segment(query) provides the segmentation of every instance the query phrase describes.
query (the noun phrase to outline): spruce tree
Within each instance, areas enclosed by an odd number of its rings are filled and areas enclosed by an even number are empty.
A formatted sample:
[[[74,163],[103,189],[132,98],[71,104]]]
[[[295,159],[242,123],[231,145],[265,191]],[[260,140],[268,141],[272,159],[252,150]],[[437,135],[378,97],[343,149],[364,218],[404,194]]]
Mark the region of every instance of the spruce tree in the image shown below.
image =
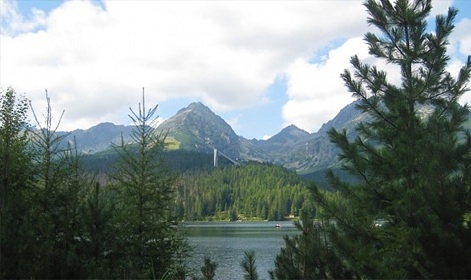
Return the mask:
[[[113,146],[120,158],[113,175],[119,200],[117,207],[119,211],[116,229],[120,236],[119,252],[123,261],[121,267],[121,278],[159,278],[181,272],[181,265],[186,249],[185,242],[178,234],[178,225],[173,212],[174,208],[175,177],[165,168],[164,156],[165,140],[166,135],[155,130],[157,106],[146,110],[144,93],[137,112],[131,109],[130,117],[135,126],[131,136],[131,142]]]
[[[57,133],[64,113],[64,110],[56,122],[53,116],[50,98],[46,90],[46,111],[40,119],[31,105],[31,109],[36,122],[37,128],[33,130],[31,139],[34,152],[32,164],[35,170],[35,200],[33,213],[35,222],[34,226],[36,242],[35,254],[31,256],[32,262],[31,266],[35,269],[34,276],[41,278],[68,278],[73,276],[68,272],[74,271],[73,265],[68,262],[75,258],[71,250],[74,235],[70,227],[77,218],[69,216],[72,212],[75,212],[77,195],[76,191],[70,192],[67,186],[68,180],[72,178],[70,166],[67,161],[67,149],[61,144],[66,135]]]
[[[386,0],[369,0],[364,3],[369,13],[368,23],[379,29],[380,34],[367,33],[365,39],[371,54],[398,68],[401,76],[400,84],[391,82],[386,72],[363,62],[356,56],[351,57],[354,74],[346,70],[341,76],[350,92],[359,100],[358,108],[370,115],[370,120],[357,126],[359,135],[353,140],[348,139],[345,131],[330,130],[331,140],[341,149],[340,156],[344,168],[358,179],[355,183],[343,181],[329,171],[330,184],[341,194],[341,202],[328,200],[319,189],[314,189],[313,193],[323,213],[334,221],[328,230],[328,238],[335,256],[342,260],[342,266],[355,277],[364,278],[471,278],[471,227],[465,221],[471,211],[470,174],[471,136],[463,127],[469,116],[468,107],[458,105],[459,98],[466,92],[471,70],[470,57],[455,78],[446,69],[449,59],[446,53],[457,10],[451,7],[446,15],[436,17],[434,32],[427,32],[427,19],[432,7],[430,0],[398,0],[393,3]]]
[[[83,258],[87,272],[89,277],[96,279],[110,278],[117,277],[114,273],[118,264],[116,258],[116,254],[110,253],[117,248],[116,243],[116,235],[112,225],[113,218],[115,218],[115,212],[109,192],[107,188],[102,186],[98,183],[92,186],[90,184],[86,194],[85,200],[80,209],[82,227],[81,235],[82,247],[81,258]]]
[[[57,206],[60,210],[60,226],[58,227],[63,234],[61,242],[61,250],[65,260],[62,270],[64,278],[84,278],[88,277],[97,278],[111,277],[103,272],[103,263],[107,252],[111,249],[109,245],[113,239],[112,235],[107,235],[106,239],[102,236],[96,237],[110,227],[110,221],[111,211],[106,207],[108,206],[103,200],[107,202],[107,198],[103,198],[103,192],[100,192],[98,183],[95,183],[95,176],[83,169],[83,157],[85,156],[78,151],[75,136],[74,141],[69,143],[67,148],[63,155],[67,175],[60,189],[59,198],[59,202]],[[87,215],[93,215],[92,211],[100,212],[96,216],[90,217]],[[98,234],[93,235],[90,231],[97,228]],[[101,253],[100,258],[97,260],[98,253]],[[97,246],[102,250],[97,252]],[[86,208],[89,207],[96,207],[92,209]]]

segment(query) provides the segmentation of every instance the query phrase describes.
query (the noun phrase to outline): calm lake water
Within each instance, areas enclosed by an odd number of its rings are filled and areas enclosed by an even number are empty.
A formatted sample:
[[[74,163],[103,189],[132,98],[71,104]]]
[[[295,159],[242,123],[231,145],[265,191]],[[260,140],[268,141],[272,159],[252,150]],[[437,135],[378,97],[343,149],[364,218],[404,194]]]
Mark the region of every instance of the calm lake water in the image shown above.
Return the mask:
[[[276,256],[279,252],[280,248],[284,246],[283,235],[299,234],[292,222],[238,222],[216,223],[186,223],[185,226],[189,243],[194,249],[192,256],[188,261],[189,266],[195,271],[195,275],[201,277],[200,267],[203,266],[205,256],[210,257],[213,262],[217,262],[218,266],[216,270],[216,279],[243,279],[243,271],[240,264],[244,257],[244,252],[250,250],[255,250],[256,263],[259,279],[269,279],[268,271],[274,269],[274,261]],[[282,228],[276,228],[275,224],[280,224]]]

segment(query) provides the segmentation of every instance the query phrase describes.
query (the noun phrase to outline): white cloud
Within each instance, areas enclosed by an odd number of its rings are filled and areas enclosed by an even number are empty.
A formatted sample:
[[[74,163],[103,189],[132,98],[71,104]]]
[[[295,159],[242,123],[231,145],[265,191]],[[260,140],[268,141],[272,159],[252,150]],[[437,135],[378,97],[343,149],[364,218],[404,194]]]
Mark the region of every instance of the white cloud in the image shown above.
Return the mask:
[[[432,9],[430,14],[434,19],[436,15],[446,15],[450,6],[452,6],[453,0],[440,0],[438,1],[432,1]]]
[[[39,112],[45,106],[44,89],[48,89],[56,114],[66,109],[62,129],[85,128],[103,121],[121,122],[127,117],[127,109],[141,100],[141,87],[146,87],[146,99],[153,104],[176,98],[191,98],[202,101],[215,110],[239,110],[267,103],[266,89],[280,76],[285,76],[288,84],[288,101],[282,110],[286,124],[293,123],[311,132],[331,118],[352,99],[338,76],[348,65],[349,56],[364,50],[360,39],[367,29],[365,9],[361,0],[329,1],[123,1],[104,0],[103,8],[88,1],[67,1],[47,14],[37,9],[29,19],[23,18],[12,1],[1,0],[2,32],[0,39],[1,87],[13,86],[20,93],[25,92]],[[337,42],[344,42],[315,63],[311,61]],[[470,45],[463,40],[462,49]]]
[[[191,97],[202,100],[216,110],[227,110],[249,108],[266,101],[265,89],[298,57],[307,57],[333,40],[358,33],[364,23],[361,1],[246,2],[226,1],[222,2],[118,1],[104,1],[105,10],[87,1],[67,1],[40,20],[33,19],[30,23],[43,25],[42,30],[13,28],[23,32],[12,35],[2,34],[1,41],[2,88],[11,85],[19,92],[25,92],[36,106],[44,107],[44,89],[48,89],[53,102],[59,111],[65,109],[64,128],[92,125],[101,121],[115,121],[124,109],[139,100],[141,86],[145,86],[149,102],[161,102],[172,98]],[[21,17],[12,17],[11,27],[25,23]],[[15,14],[15,8],[9,5],[10,14]],[[349,16],[345,18],[345,11],[349,11]]]
[[[456,77],[460,70],[466,62],[468,56],[471,55],[471,35],[469,31],[471,28],[471,18],[465,18],[456,24],[455,30],[450,39],[451,43],[450,51],[452,55],[452,60],[448,68],[451,73]],[[471,92],[467,91],[461,99],[459,103],[466,104],[464,103],[471,104]],[[468,87],[471,87],[469,84]]]
[[[1,20],[0,18],[1,26],[0,31],[2,35],[5,34],[14,34],[22,32],[27,32],[36,30],[36,29],[44,26],[46,22],[46,15],[43,10],[33,9],[31,12],[31,19],[27,20],[18,11],[17,3],[13,1],[9,0],[2,0],[0,3],[0,12]]]
[[[291,64],[287,72],[289,84],[287,92],[289,99],[283,108],[284,126],[294,124],[310,132],[316,132],[325,122],[334,118],[343,107],[354,100],[346,88],[340,76],[344,69],[348,69],[352,72],[349,62],[351,56],[358,55],[363,62],[372,65],[376,65],[378,69],[386,71],[390,82],[396,84],[400,83],[400,71],[397,66],[386,63],[368,54],[368,49],[362,37],[352,37],[336,48],[331,49],[327,54],[312,62],[310,57],[299,57]],[[471,47],[470,21],[465,19],[459,23],[453,36],[456,52],[460,54],[466,53]],[[430,16],[434,18],[436,14],[445,14],[452,1],[436,1]],[[452,73],[457,73],[463,62],[454,59],[449,68]],[[471,101],[471,93],[464,97],[465,102]],[[367,30],[363,30],[362,34]]]
[[[339,47],[330,51],[324,61],[317,63],[310,63],[304,59],[298,59],[291,65],[288,71],[289,83],[287,92],[289,97],[289,102],[283,107],[283,114],[286,124],[294,123],[301,128],[311,132],[317,131],[324,122],[331,119],[347,104],[353,101],[350,94],[348,93],[340,76],[344,69],[348,68],[350,57],[356,53],[361,58],[367,57],[367,48],[361,37],[357,37],[348,40]]]
[[[451,45],[451,51],[456,54],[467,55],[471,55],[471,33],[468,31],[471,30],[471,18],[464,18],[456,24],[454,31],[450,37]]]

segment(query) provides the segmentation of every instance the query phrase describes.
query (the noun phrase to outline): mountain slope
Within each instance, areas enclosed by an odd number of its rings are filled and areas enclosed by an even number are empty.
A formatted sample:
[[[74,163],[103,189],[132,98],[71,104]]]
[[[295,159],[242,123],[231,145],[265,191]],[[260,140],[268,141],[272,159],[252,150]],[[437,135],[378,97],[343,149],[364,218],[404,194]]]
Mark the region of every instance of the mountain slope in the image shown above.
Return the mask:
[[[270,138],[265,141],[266,144],[271,145],[275,145],[273,146],[279,145],[283,146],[284,145],[289,145],[294,143],[301,139],[302,139],[308,136],[310,134],[306,131],[301,129],[294,125],[289,125],[283,129],[277,134]]]
[[[284,166],[295,169],[303,173],[308,173],[334,166],[338,164],[337,157],[339,151],[337,147],[331,142],[327,132],[331,129],[341,130],[344,129],[351,140],[357,135],[355,128],[358,124],[367,120],[367,114],[363,113],[356,109],[357,102],[353,102],[342,109],[334,118],[323,125],[318,132],[311,134],[302,145],[296,145],[290,152],[295,155],[300,155],[291,162]]]
[[[71,143],[75,142],[78,150],[87,153],[93,153],[98,152],[109,149],[112,143],[120,143],[122,137],[124,141],[129,141],[131,132],[133,127],[132,126],[116,125],[112,123],[101,123],[86,130],[79,129],[71,132],[62,132],[59,134],[66,135],[64,139],[64,144]]]
[[[236,158],[240,158],[240,147],[239,138],[228,124],[220,117],[214,113],[207,107],[198,101],[197,103],[192,103],[185,108],[178,111],[176,115],[163,122],[158,128],[159,131],[162,131],[179,143],[180,149],[192,150],[202,152],[212,153],[214,148],[219,150],[231,157]]]
[[[237,135],[225,121],[200,102],[192,103],[178,111],[176,115],[163,122],[156,130],[167,134],[168,141],[176,143],[172,147],[188,151],[202,152],[208,154],[212,154],[215,148],[232,158],[238,160],[267,162],[283,166],[301,173],[310,173],[336,164],[337,149],[330,141],[327,133],[330,128],[341,129],[346,129],[348,134],[352,137],[356,135],[354,128],[358,123],[366,119],[365,114],[361,114],[355,107],[355,103],[350,104],[341,110],[337,116],[323,125],[317,133],[309,133],[293,125],[286,127],[268,140],[249,140]],[[66,138],[66,142],[76,140],[79,150],[89,153],[106,150],[110,148],[111,143],[119,143],[122,137],[127,142],[133,126],[116,125],[109,123],[103,123],[86,130],[73,130]]]
[[[252,145],[264,152],[263,156],[263,160],[276,164],[281,165],[287,168],[296,170],[300,173],[308,173],[334,166],[337,162],[338,149],[331,143],[328,135],[328,131],[333,128],[338,129],[347,129],[347,134],[353,137],[356,135],[355,126],[366,119],[366,115],[358,111],[355,106],[357,102],[353,102],[342,109],[334,118],[323,125],[319,131],[311,134],[292,125],[285,128],[278,134],[267,140],[261,140],[251,141]]]

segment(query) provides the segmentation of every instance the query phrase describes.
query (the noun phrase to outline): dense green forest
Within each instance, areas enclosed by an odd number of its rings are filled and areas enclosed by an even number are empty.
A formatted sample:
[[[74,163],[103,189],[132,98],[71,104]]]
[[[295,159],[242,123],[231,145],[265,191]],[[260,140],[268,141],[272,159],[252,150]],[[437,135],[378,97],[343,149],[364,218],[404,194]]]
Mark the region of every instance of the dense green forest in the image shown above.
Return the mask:
[[[242,166],[229,166],[214,169],[203,172],[184,173],[177,184],[177,199],[176,204],[178,216],[185,220],[251,220],[255,219],[266,220],[283,220],[289,217],[297,216],[302,207],[312,207],[309,192],[298,175],[293,171],[289,171],[284,168],[277,166],[252,162]]]
[[[26,120],[26,113],[30,105],[25,97],[17,94],[11,87],[0,94],[0,199],[0,276],[7,279],[34,278],[50,279],[63,278],[132,278],[183,278],[186,272],[184,260],[189,249],[179,231],[177,219],[174,214],[175,190],[175,175],[167,169],[162,157],[165,146],[164,137],[154,132],[151,126],[156,107],[147,111],[143,101],[136,112],[132,110],[130,115],[135,125],[131,142],[113,146],[114,154],[108,168],[105,185],[99,183],[98,172],[91,172],[83,167],[84,156],[78,152],[73,142],[65,149],[60,145],[63,137],[56,133],[58,123],[54,123],[49,99],[46,94],[48,106],[43,119],[39,119],[33,109],[37,128],[33,130]]]
[[[64,148],[64,135],[56,133],[59,123],[54,125],[50,101],[47,96],[48,107],[43,119],[36,118],[36,128],[32,129],[25,116],[30,102],[10,88],[0,96],[0,163],[2,184],[0,222],[0,269],[2,278],[159,278],[163,277],[182,278],[187,272],[184,260],[189,254],[189,248],[178,226],[178,221],[201,220],[281,220],[295,217],[302,209],[313,206],[302,179],[294,172],[278,166],[253,162],[235,165],[221,157],[218,167],[213,167],[213,155],[187,151],[166,149],[165,135],[156,133],[152,127],[152,117],[157,107],[145,113],[144,99],[137,112],[130,110],[135,127],[130,142],[111,146],[108,151],[91,155],[80,154],[73,142]]]
[[[248,162],[241,165],[235,165],[223,157],[218,158],[218,167],[213,167],[213,155],[199,152],[180,150],[168,150],[164,153],[165,163],[169,172],[174,173],[177,178],[176,183],[175,213],[180,221],[212,221],[261,220],[282,220],[298,216],[300,210],[304,207],[313,207],[310,195],[306,188],[307,182],[293,171],[288,170],[282,167],[266,163]],[[112,150],[96,154],[83,156],[83,163],[88,171],[98,174],[105,185],[109,180],[108,173],[112,171],[113,164],[119,158],[115,151]]]
[[[170,150],[164,149],[165,163],[169,171],[178,173],[182,173],[190,171],[207,171],[213,169],[213,155],[205,153],[186,150]],[[98,174],[109,174],[113,169],[113,164],[119,159],[119,155],[111,147],[108,150],[91,154],[84,154],[82,158],[83,167],[87,172]],[[218,162],[221,167],[233,164],[223,157],[219,157]]]
[[[471,74],[471,56],[455,78],[446,70],[450,58],[445,54],[457,11],[451,7],[446,15],[437,16],[434,32],[426,33],[428,17],[432,8],[430,0],[398,0],[394,2],[367,0],[365,6],[369,14],[368,23],[377,27],[381,34],[366,33],[365,39],[373,56],[399,68],[401,79],[399,83],[391,83],[386,72],[363,62],[356,55],[351,58],[353,73],[347,69],[341,76],[347,88],[359,101],[358,109],[371,115],[372,120],[359,124],[356,139],[349,139],[345,131],[329,130],[330,140],[339,147],[342,171],[329,170],[324,181],[336,192],[329,192],[315,184],[308,185],[295,173],[278,166],[249,162],[237,167],[223,161],[219,168],[212,167],[212,155],[184,152],[166,153],[165,135],[155,133],[153,128],[157,106],[146,109],[144,96],[136,111],[131,109],[130,117],[135,125],[131,142],[113,146],[110,151],[91,157],[80,154],[72,142],[66,149],[59,146],[64,137],[55,133],[62,117],[54,124],[49,99],[46,94],[48,107],[43,119],[35,118],[37,129],[32,129],[26,118],[30,102],[10,88],[0,93],[0,276],[7,279],[32,278],[52,279],[59,278],[182,279],[188,276],[184,261],[191,251],[178,225],[180,220],[277,220],[295,216],[302,217],[295,224],[300,234],[284,237],[285,245],[274,260],[276,268],[269,273],[273,279],[408,278],[471,279],[471,133],[463,128],[469,117],[469,108],[458,103],[459,98],[469,90],[468,85]],[[246,279],[255,279],[256,252],[247,252],[242,263]],[[213,279],[217,263],[206,257],[201,271],[206,279]],[[425,106],[429,109],[425,115],[420,109]]]

